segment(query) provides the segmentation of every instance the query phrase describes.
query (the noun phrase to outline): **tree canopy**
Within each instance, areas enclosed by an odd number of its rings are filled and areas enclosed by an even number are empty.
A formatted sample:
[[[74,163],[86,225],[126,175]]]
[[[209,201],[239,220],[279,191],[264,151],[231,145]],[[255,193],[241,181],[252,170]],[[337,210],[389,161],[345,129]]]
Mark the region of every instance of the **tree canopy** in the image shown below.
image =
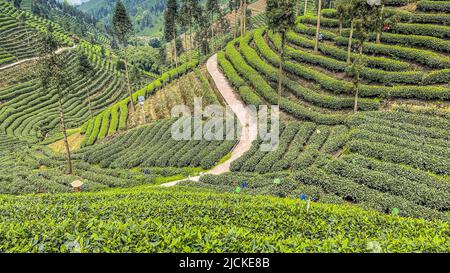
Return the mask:
[[[121,44],[125,45],[127,43],[128,39],[133,31],[133,25],[126,9],[121,0],[117,0],[117,1],[112,21],[113,25],[113,30],[114,34]]]

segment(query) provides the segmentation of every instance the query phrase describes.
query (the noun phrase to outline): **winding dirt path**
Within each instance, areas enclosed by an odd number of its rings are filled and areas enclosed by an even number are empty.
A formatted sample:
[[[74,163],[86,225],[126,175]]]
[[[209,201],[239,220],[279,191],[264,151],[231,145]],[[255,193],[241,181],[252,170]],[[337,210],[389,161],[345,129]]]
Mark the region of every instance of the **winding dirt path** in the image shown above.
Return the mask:
[[[256,121],[250,119],[251,113],[249,110],[236,94],[228,82],[226,78],[218,68],[217,54],[216,54],[209,58],[206,64],[207,70],[211,76],[218,90],[224,99],[228,107],[230,107],[238,119],[242,127],[242,132],[241,137],[238,143],[231,152],[231,158],[228,160],[218,165],[206,173],[207,174],[217,175],[229,172],[231,163],[240,157],[251,148],[251,143],[257,138],[257,128]],[[160,186],[169,187],[174,186],[183,181],[191,180],[192,181],[199,181],[200,176],[197,176],[186,179],[163,184]]]
[[[5,70],[7,69],[15,66],[26,62],[38,60],[40,58],[38,57],[35,57],[31,58],[23,59],[13,63],[0,67],[0,71]],[[64,47],[57,50],[56,49],[56,54],[58,54],[68,50],[75,49],[76,47],[76,45],[75,45],[71,47]]]

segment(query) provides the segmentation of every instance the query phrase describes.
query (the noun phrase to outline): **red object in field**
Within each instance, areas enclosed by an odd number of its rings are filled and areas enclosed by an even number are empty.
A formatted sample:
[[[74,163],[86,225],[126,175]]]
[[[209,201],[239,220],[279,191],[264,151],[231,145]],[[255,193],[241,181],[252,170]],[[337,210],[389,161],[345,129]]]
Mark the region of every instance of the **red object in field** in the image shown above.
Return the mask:
[[[385,24],[383,28],[383,32],[384,30],[385,32],[390,30],[390,25],[389,24]]]

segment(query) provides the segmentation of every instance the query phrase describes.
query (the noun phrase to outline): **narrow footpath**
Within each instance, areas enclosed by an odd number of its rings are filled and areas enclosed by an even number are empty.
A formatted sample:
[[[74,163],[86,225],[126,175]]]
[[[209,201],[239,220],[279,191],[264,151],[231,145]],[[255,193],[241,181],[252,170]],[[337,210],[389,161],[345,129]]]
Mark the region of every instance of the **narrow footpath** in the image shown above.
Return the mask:
[[[250,117],[251,113],[235,92],[224,75],[222,73],[219,68],[217,58],[217,53],[209,58],[206,64],[207,70],[214,82],[218,90],[224,99],[226,103],[232,110],[238,119],[242,127],[242,132],[241,137],[238,143],[231,152],[231,156],[230,159],[216,166],[205,174],[219,175],[230,171],[231,163],[240,157],[251,148],[252,141],[256,139],[257,135],[256,123],[252,124],[248,124],[248,121],[254,121],[248,117]],[[182,180],[167,183],[160,185],[166,187],[172,187],[183,181],[191,180],[192,181],[199,181],[200,175]]]

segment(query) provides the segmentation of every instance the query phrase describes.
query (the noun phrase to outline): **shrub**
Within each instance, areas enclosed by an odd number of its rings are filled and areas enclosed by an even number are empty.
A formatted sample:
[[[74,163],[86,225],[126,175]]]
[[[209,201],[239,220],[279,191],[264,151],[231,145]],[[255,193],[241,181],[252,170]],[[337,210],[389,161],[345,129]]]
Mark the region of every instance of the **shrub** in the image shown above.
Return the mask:
[[[259,106],[264,104],[263,102],[255,92],[254,92],[247,86],[241,86],[239,89],[239,93],[244,102],[249,105]]]
[[[449,13],[450,11],[450,1],[444,1],[438,0],[440,1],[419,1],[417,4],[417,10],[427,12],[438,12]]]
[[[441,156],[426,154],[422,152],[406,148],[398,149],[398,147],[390,144],[377,143],[360,140],[353,140],[348,143],[349,150],[352,152],[356,152],[366,156],[378,158],[384,161],[407,164],[413,167],[439,174],[450,174],[450,160]]]
[[[361,206],[377,210],[384,213],[389,212],[394,208],[398,208],[400,211],[400,215],[404,216],[417,217],[429,219],[442,219],[448,221],[448,216],[435,210],[418,205],[401,197],[394,196],[390,194],[381,192],[363,185],[357,183],[347,178],[345,178],[332,174],[327,173],[319,168],[311,167],[305,170],[295,172],[293,176],[294,180],[304,184],[317,186],[321,187],[324,191],[336,194],[346,200],[361,205]]]

